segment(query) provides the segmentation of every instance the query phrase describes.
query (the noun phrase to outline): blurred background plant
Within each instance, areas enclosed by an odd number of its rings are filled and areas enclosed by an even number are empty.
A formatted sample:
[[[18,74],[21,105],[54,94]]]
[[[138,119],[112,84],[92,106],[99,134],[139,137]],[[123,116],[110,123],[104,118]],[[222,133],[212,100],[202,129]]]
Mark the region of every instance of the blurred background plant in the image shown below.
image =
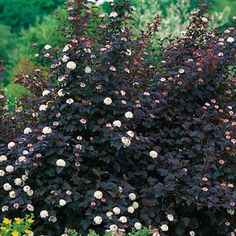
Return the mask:
[[[0,88],[5,89],[5,94],[8,99],[8,105],[12,107],[15,103],[15,99],[23,95],[28,93],[26,89],[19,85],[13,83],[16,74],[24,72],[26,74],[33,70],[37,65],[34,54],[37,52],[32,46],[35,42],[41,49],[46,43],[56,47],[63,43],[64,38],[60,32],[60,28],[63,27],[63,20],[66,16],[63,6],[65,0],[0,0],[0,57],[7,69],[0,78]],[[157,14],[163,17],[162,24],[158,36],[163,38],[170,34],[177,36],[183,32],[190,21],[191,11],[197,8],[199,1],[195,0],[131,0],[131,4],[135,6],[137,10],[134,16],[135,21],[137,25],[137,34],[140,29],[145,28],[148,23],[152,22],[154,18]],[[236,0],[208,0],[208,3],[213,5],[210,9],[212,19],[209,27],[214,27],[218,26],[221,31],[225,29],[229,24],[236,8]],[[109,10],[105,2],[103,9],[108,12]],[[100,4],[105,1],[99,0]]]

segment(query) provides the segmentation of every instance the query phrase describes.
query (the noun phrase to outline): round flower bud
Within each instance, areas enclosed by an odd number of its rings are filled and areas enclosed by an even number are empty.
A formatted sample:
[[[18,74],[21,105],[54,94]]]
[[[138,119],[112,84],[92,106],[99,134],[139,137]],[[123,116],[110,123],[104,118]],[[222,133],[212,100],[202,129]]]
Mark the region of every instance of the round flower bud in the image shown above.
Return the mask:
[[[142,224],[140,222],[136,222],[134,225],[134,227],[136,230],[140,230],[142,228]]]
[[[113,210],[114,214],[118,215],[119,213],[120,215],[121,210],[120,212],[120,208],[116,207],[114,207]]]
[[[8,211],[9,209],[9,207],[5,205],[4,205],[1,210],[2,210],[2,212]]]
[[[44,46],[44,49],[47,50],[51,49],[51,45],[48,45],[48,44]]]
[[[7,159],[8,158],[4,155],[0,155],[0,162],[6,161]]]
[[[22,185],[23,182],[21,178],[16,178],[14,181],[15,185],[19,186]]]
[[[138,209],[139,207],[139,206],[138,202],[133,202],[132,206],[134,209]]]
[[[6,168],[6,172],[10,173],[14,171],[14,167],[12,165],[8,165]]]
[[[127,223],[127,217],[123,216],[122,215],[119,219],[120,222],[124,224]]]
[[[167,218],[169,221],[173,221],[174,220],[174,216],[172,214],[168,214],[167,217]]]
[[[111,105],[112,103],[112,99],[108,97],[104,99],[104,104],[107,105]]]
[[[43,218],[45,218],[49,216],[48,211],[46,210],[42,210],[40,213],[40,217]]]
[[[149,152],[150,157],[155,158],[159,157],[158,156],[158,153],[155,151],[153,150]]]
[[[229,37],[228,39],[227,37],[227,42],[231,43],[235,41],[233,37]]]
[[[76,66],[75,62],[71,61],[69,61],[66,66],[68,69],[73,70],[77,67]]]
[[[88,74],[92,72],[92,70],[88,65],[85,69],[85,73]]]
[[[127,147],[131,145],[131,141],[126,137],[122,137],[121,140],[122,144],[123,142],[124,147]]]
[[[34,206],[30,204],[27,204],[27,209],[32,212],[33,210],[34,212]]]
[[[8,149],[12,149],[15,145],[15,143],[13,142],[9,142],[8,145]]]
[[[131,205],[129,208],[128,206],[128,213],[133,214],[135,210]]]
[[[56,161],[56,165],[59,167],[65,167],[66,166],[66,162],[62,159],[59,159]]]
[[[74,102],[75,101],[71,98],[70,98],[66,100],[66,103],[69,104],[73,104]]]
[[[136,195],[134,193],[130,193],[129,195],[129,199],[132,201],[134,201],[136,199]]]
[[[102,218],[100,216],[96,216],[95,218],[94,216],[94,223],[98,225],[100,225],[102,222]]]
[[[26,185],[25,187],[24,185],[23,191],[26,192],[30,191],[31,190],[30,186]]]
[[[42,131],[43,134],[50,134],[52,131],[53,130],[49,127],[44,127]]]
[[[116,120],[113,122],[113,126],[116,127],[121,127],[121,121],[120,120]]]
[[[134,118],[133,117],[133,113],[129,111],[125,113],[125,117],[128,119]]]
[[[39,106],[39,111],[46,111],[47,109],[47,105],[43,104]]]
[[[112,218],[113,214],[114,213],[110,211],[106,213],[106,215],[110,220]]]
[[[101,198],[102,200],[103,194],[101,191],[96,191],[94,194],[94,196],[95,198],[100,200]]]
[[[65,206],[67,203],[64,199],[60,199],[59,202],[60,207],[61,206]]]
[[[10,199],[11,198],[15,198],[16,196],[16,195],[15,191],[10,191],[9,194]]]
[[[160,227],[162,231],[168,231],[169,227],[168,229],[168,225],[164,224]]]
[[[25,136],[26,135],[32,133],[32,129],[30,128],[25,128],[24,131]]]
[[[8,183],[6,183],[3,185],[3,189],[6,191],[10,191],[12,188],[10,184]]]

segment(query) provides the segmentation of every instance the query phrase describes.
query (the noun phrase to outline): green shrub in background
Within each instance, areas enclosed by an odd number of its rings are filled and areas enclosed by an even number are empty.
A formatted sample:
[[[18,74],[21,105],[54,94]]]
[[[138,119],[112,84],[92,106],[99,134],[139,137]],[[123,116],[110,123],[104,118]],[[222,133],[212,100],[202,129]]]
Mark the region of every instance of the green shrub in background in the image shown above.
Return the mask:
[[[27,74],[31,72],[36,66],[36,62],[34,56],[37,51],[32,46],[33,42],[37,43],[39,48],[42,48],[45,44],[49,43],[52,45],[58,46],[65,40],[61,33],[57,32],[57,28],[59,30],[61,24],[58,17],[54,15],[47,16],[42,23],[38,22],[35,26],[31,26],[28,30],[24,29],[19,33],[20,37],[16,40],[14,37],[12,41],[10,39],[9,44],[14,40],[15,47],[13,48],[7,45],[7,37],[11,38],[11,34],[8,30],[9,33],[5,35],[6,40],[4,41],[6,46],[0,44],[0,48],[4,48],[1,52],[7,51],[0,57],[9,59],[7,65],[8,69],[3,81],[1,81],[5,92],[8,103],[10,107],[14,106],[15,100],[23,95],[27,95],[28,93],[26,89],[22,86],[13,83],[16,74],[22,73]],[[58,9],[57,13],[61,18],[65,17],[64,9]],[[9,29],[9,27],[5,26],[2,29],[6,28]],[[9,51],[5,50],[10,47]],[[1,33],[1,25],[0,27],[0,31]]]
[[[27,28],[38,20],[42,20],[44,16],[54,11],[58,6],[62,5],[65,1],[63,0],[26,0],[28,1],[22,0],[0,0],[0,20],[1,24],[7,25],[11,27],[13,32],[17,31],[17,32],[21,30],[21,28]]]
[[[137,23],[137,30],[145,29],[148,23],[153,22],[154,16],[158,15],[162,17],[162,24],[160,25],[159,32],[160,32],[158,36],[161,38],[163,38],[171,34],[175,36],[179,35],[186,30],[187,24],[188,26],[191,19],[191,10],[196,10],[191,8],[191,0],[180,0],[176,3],[172,2],[170,3],[168,8],[164,9],[160,2],[156,0],[148,0],[150,1],[142,0],[137,0],[132,2],[136,8],[136,12],[134,15],[135,20]],[[227,23],[230,13],[230,8],[226,6],[222,12],[214,12],[211,16],[212,19],[209,26],[213,28],[217,26],[221,26]]]

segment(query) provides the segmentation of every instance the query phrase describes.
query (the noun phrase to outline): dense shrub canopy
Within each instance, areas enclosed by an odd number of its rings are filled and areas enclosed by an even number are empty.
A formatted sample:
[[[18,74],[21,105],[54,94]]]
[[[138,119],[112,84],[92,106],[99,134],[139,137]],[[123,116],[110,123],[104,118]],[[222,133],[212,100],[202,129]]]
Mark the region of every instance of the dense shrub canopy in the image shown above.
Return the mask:
[[[2,122],[0,128],[3,144],[1,150],[1,205],[4,216],[13,216],[22,212],[34,211],[36,215],[35,235],[61,235],[65,228],[74,228],[84,235],[91,227],[102,233],[106,228],[127,230],[133,227],[139,228],[143,225],[150,225],[158,229],[161,235],[232,235],[236,225],[234,214],[236,200],[235,185],[236,170],[235,151],[235,128],[236,123],[234,93],[235,85],[231,79],[236,74],[232,69],[235,64],[235,28],[230,28],[222,34],[207,31],[208,19],[205,15],[206,9],[204,3],[200,10],[192,15],[192,21],[185,36],[177,40],[169,38],[158,42],[159,48],[152,51],[152,40],[158,29],[161,20],[157,17],[154,23],[148,25],[147,31],[141,31],[139,38],[133,35],[132,16],[133,7],[129,8],[129,1],[111,2],[111,11],[109,15],[99,14],[93,1],[79,0],[68,0],[68,7],[70,24],[66,26],[68,43],[61,49],[53,48],[49,45],[45,45],[41,58],[51,61],[49,76],[43,70],[37,69],[30,75],[22,75],[19,81],[31,91],[32,96],[21,101],[11,120],[15,123],[6,135],[3,131],[6,124]],[[10,113],[3,111],[2,117]],[[4,140],[5,135],[9,138]]]

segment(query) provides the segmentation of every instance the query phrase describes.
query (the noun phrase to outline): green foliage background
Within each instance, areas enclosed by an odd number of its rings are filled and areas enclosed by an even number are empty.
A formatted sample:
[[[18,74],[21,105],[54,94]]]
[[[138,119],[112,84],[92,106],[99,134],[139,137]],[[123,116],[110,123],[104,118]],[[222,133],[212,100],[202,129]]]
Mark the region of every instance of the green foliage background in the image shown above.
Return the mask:
[[[0,0],[0,59],[3,60],[7,70],[0,79],[0,86],[4,89],[10,105],[14,104],[15,99],[23,94],[27,94],[26,90],[20,86],[12,83],[15,79],[15,75],[23,72],[27,74],[35,67],[35,63],[34,54],[37,52],[32,47],[32,43],[37,43],[40,48],[47,44],[54,46],[59,46],[63,41],[63,37],[57,30],[64,23],[57,18],[59,17],[65,19],[65,12],[63,5],[65,0]],[[190,19],[190,12],[197,7],[199,0],[131,0],[132,5],[136,6],[137,10],[135,15],[135,19],[137,26],[137,33],[140,29],[145,27],[147,23],[152,21],[155,15],[160,14],[163,19],[163,23],[160,29],[159,37],[164,37],[170,34],[178,35],[184,30]],[[211,27],[220,26],[221,31],[228,26],[231,18],[236,14],[236,0],[208,0],[207,3],[212,4],[211,11],[212,18]],[[104,3],[103,8],[109,12]],[[56,11],[58,16],[55,15]]]

